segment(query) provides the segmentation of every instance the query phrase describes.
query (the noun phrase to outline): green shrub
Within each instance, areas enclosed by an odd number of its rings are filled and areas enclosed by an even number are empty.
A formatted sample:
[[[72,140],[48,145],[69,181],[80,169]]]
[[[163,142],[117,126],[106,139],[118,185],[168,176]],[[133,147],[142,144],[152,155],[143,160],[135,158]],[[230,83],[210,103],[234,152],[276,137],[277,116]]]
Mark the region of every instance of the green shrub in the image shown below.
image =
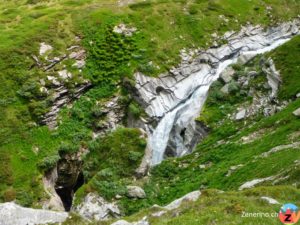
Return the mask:
[[[97,118],[103,115],[104,114],[100,106],[95,105],[92,109],[91,112],[93,116]]]
[[[14,182],[12,174],[13,175],[11,166],[10,161],[10,155],[2,150],[1,152],[0,150],[0,162],[1,160],[0,169],[0,183],[10,185]]]
[[[125,195],[127,191],[126,185],[123,184],[119,181],[108,181],[98,180],[94,179],[92,183],[92,187],[96,189],[101,195],[102,196],[107,199],[111,199],[115,197],[117,194],[120,195]]]
[[[40,89],[41,85],[35,80],[28,80],[23,84],[21,88],[17,93],[22,97],[28,99],[37,99],[42,98],[46,96],[46,94],[40,91]]]
[[[24,191],[18,191],[16,196],[18,204],[19,204],[25,207],[31,207],[34,201],[34,195],[38,194],[36,193]]]
[[[195,4],[193,4],[189,6],[189,12],[192,16],[193,15],[198,13],[198,8],[199,6]]]
[[[134,117],[135,118],[137,118],[135,119],[139,118],[142,112],[142,111],[139,105],[135,102],[131,102],[128,108],[130,114],[131,113]]]
[[[112,169],[110,168],[106,168],[98,172],[96,176],[102,179],[106,180],[112,177],[113,177],[114,173]]]
[[[211,11],[217,11],[217,12],[222,10],[222,6],[218,3],[216,3],[218,2],[214,0],[210,0],[208,3],[208,5],[207,9]]]
[[[141,160],[141,159],[143,155],[141,152],[131,151],[130,151],[128,155],[128,157],[130,161],[136,162],[140,160]]]
[[[52,156],[48,156],[42,159],[38,164],[39,165],[37,165],[40,170],[45,172],[53,168],[57,165],[57,163],[60,158],[58,155],[54,155]]]
[[[130,67],[128,67],[128,62],[132,59],[132,55],[136,49],[133,38],[131,37],[121,35],[113,32],[113,27],[110,25],[104,25],[100,30],[97,26],[97,29],[93,28],[90,30],[86,28],[86,38],[84,42],[89,54],[86,61],[86,65],[85,70],[91,80],[96,84],[102,83],[109,84],[113,84],[117,82],[121,77],[131,75]]]
[[[3,196],[4,202],[10,202],[16,199],[16,190],[15,192],[14,188],[11,187],[9,188],[5,191],[4,190]]]
[[[223,84],[218,80],[214,82],[213,83],[210,88],[208,98],[206,104],[211,105],[212,105],[220,101],[224,100],[225,96],[225,94],[219,90],[222,88]]]
[[[62,142],[59,147],[58,149],[58,153],[62,156],[62,155],[75,153],[79,150],[80,146],[79,145],[68,142]]]
[[[28,105],[29,110],[33,119],[35,120],[39,120],[43,118],[44,114],[48,111],[48,103],[45,101],[38,101],[32,100]]]
[[[151,8],[149,7],[153,4],[149,1],[145,1],[141,2],[129,5],[129,9],[130,8],[133,10],[137,10],[145,8]]]
[[[236,71],[241,71],[243,69],[243,65],[238,63],[234,64],[233,63],[232,68]]]
[[[229,95],[230,94],[234,94],[238,92],[240,88],[238,84],[234,81],[231,81],[228,86]]]
[[[83,167],[85,178],[91,179],[89,183],[94,190],[98,191],[100,195],[109,199],[113,197],[117,194],[122,194],[126,193],[125,179],[134,175],[136,169],[139,165],[143,155],[146,145],[146,141],[142,138],[139,130],[130,128],[118,128],[118,129],[104,137],[91,141],[88,145],[90,152],[85,159],[84,168]]]

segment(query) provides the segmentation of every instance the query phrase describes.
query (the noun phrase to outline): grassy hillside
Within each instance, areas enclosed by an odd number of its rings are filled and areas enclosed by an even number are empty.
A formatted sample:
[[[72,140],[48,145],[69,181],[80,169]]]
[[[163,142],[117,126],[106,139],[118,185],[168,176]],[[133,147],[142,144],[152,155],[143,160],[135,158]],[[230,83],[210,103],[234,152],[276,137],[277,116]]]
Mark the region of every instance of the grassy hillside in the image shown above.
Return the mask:
[[[299,196],[299,189],[289,186],[282,186],[267,187],[260,187],[239,192],[235,191],[229,191],[223,192],[216,189],[209,189],[202,191],[200,198],[196,202],[184,201],[179,208],[170,211],[158,217],[153,215],[163,209],[153,207],[149,209],[143,210],[138,213],[128,217],[123,218],[130,222],[136,222],[147,216],[149,222],[154,225],[162,225],[166,224],[179,225],[217,224],[216,225],[226,224],[230,225],[235,224],[256,224],[263,225],[268,224],[277,225],[281,224],[277,215],[282,205],[288,202],[292,202],[299,205],[299,201],[297,196]],[[73,224],[80,225],[86,224],[86,221],[82,221],[78,216],[72,214],[72,218],[63,223],[65,225]],[[270,204],[261,197],[267,197],[275,199],[280,204]],[[114,221],[108,221],[104,222],[92,222],[89,224],[107,225],[112,223]],[[258,214],[255,216],[248,216],[251,214]]]
[[[211,128],[210,134],[198,145],[193,153],[185,157],[168,159],[152,169],[150,177],[144,180],[144,187],[148,196],[147,199],[130,202],[126,200],[122,202],[129,213],[135,212],[139,209],[157,204],[163,205],[192,191],[199,189],[214,188],[224,190],[237,190],[243,183],[259,178],[263,178],[275,175],[279,176],[274,180],[260,185],[265,185],[280,184],[289,184],[299,188],[299,165],[296,161],[300,158],[299,147],[285,149],[271,154],[267,157],[261,157],[262,153],[267,152],[277,146],[286,145],[300,141],[299,129],[300,120],[291,113],[300,107],[300,99],[294,99],[298,89],[293,89],[294,83],[300,82],[300,74],[298,68],[298,63],[291,63],[288,67],[288,72],[281,70],[281,74],[283,82],[279,94],[284,99],[291,99],[291,103],[281,111],[270,117],[266,117],[259,113],[242,121],[236,121],[226,116],[236,113],[239,106],[247,104],[252,101],[252,98],[244,95],[241,90],[218,99],[216,92],[220,92],[220,87],[213,85],[210,91],[208,99],[199,119]],[[299,50],[300,37],[296,37],[285,45],[264,56],[259,56],[254,60],[246,65],[248,71],[261,68],[258,63],[262,57],[272,56],[282,66],[286,56],[296,54]],[[264,74],[260,74],[250,85],[257,86],[264,83],[266,79]],[[244,70],[242,66],[235,76],[242,76]],[[232,166],[237,166],[230,176],[226,176]],[[294,74],[293,82],[290,82],[290,74]],[[284,94],[284,90],[290,90],[289,96]],[[295,57],[293,61],[297,61],[299,57]],[[285,175],[289,177],[281,180]]]
[[[296,17],[299,12],[299,2],[293,0],[251,1],[229,0],[215,0],[211,1],[199,0],[192,1],[184,0],[172,1],[164,0],[135,2],[135,4],[120,6],[117,1],[89,0],[24,0],[0,1],[0,116],[0,201],[10,201],[16,199],[22,205],[39,207],[38,203],[45,197],[41,184],[42,172],[37,165],[55,159],[62,142],[71,143],[75,146],[88,146],[92,138],[93,125],[100,119],[93,115],[94,106],[100,101],[104,101],[121,89],[119,85],[124,77],[131,77],[135,69],[154,76],[179,62],[179,51],[184,48],[208,47],[212,41],[211,33],[221,34],[228,30],[237,30],[248,22],[265,26]],[[253,156],[265,151],[274,146],[287,142],[287,136],[299,128],[298,120],[291,116],[291,112],[300,105],[298,99],[278,115],[258,121],[253,128],[241,123],[226,123],[212,132],[205,142],[199,145],[195,153],[182,159],[170,159],[154,169],[150,180],[144,183],[149,199],[138,201],[133,205],[126,200],[121,201],[128,214],[155,203],[163,204],[187,192],[198,188],[202,185],[213,188],[236,189],[243,181],[260,176],[267,176],[278,171],[278,167],[287,170],[293,155],[281,153],[274,154],[274,165],[265,169],[265,165],[269,165],[269,161],[261,158],[252,164],[248,162]],[[60,114],[61,122],[57,130],[49,131],[47,127],[38,124],[35,109],[45,112],[51,107],[48,102],[38,96],[27,99],[17,93],[24,88],[24,84],[33,84],[40,79],[46,78],[47,74],[36,67],[32,55],[38,55],[39,45],[42,41],[51,44],[54,49],[49,58],[65,54],[67,48],[77,43],[75,36],[82,38],[81,44],[87,50],[87,67],[82,71],[82,75],[93,82],[93,87],[70,107],[65,107]],[[299,38],[274,53],[274,58],[285,78],[281,96],[288,98],[296,93],[294,76],[297,77],[297,54],[295,45],[299,47]],[[248,145],[240,145],[235,142],[241,137],[259,129],[274,127],[274,121],[278,121],[276,132],[264,138],[263,142],[257,141]],[[137,28],[138,32],[129,39],[112,33],[112,28],[122,22]],[[125,144],[135,152],[142,152],[143,143],[137,130],[125,130],[134,141],[126,140]],[[223,177],[229,167],[240,163],[246,165],[229,179]],[[121,143],[108,141],[107,146],[99,146],[96,148],[113,150]],[[131,100],[126,90],[120,90],[126,108]],[[213,148],[212,144],[221,139],[231,140],[228,144]],[[203,171],[199,169],[199,164],[211,162],[213,166]],[[98,163],[101,170],[108,166]],[[292,59],[293,63],[288,62],[286,55]],[[119,178],[119,171],[112,175]],[[117,132],[111,135],[125,135]],[[279,156],[283,161],[275,160]],[[178,164],[185,164],[180,169]],[[243,130],[236,135],[238,129]],[[97,171],[87,171],[95,174]]]

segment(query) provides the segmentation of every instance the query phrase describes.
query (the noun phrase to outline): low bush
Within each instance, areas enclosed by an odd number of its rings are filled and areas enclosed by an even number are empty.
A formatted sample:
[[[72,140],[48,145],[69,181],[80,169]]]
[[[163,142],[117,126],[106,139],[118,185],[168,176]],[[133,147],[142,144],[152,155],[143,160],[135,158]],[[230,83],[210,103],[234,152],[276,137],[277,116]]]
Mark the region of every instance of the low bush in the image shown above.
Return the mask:
[[[129,113],[133,115],[135,119],[139,118],[142,112],[142,110],[138,104],[134,102],[131,102],[128,108]]]
[[[69,142],[62,142],[58,149],[58,152],[60,156],[62,156],[66,154],[70,154],[75,153],[79,150],[80,146],[78,144],[74,144]]]
[[[54,155],[52,156],[48,156],[44,158],[39,162],[38,163],[37,165],[40,170],[44,172],[45,172],[55,167],[57,163],[60,158],[58,155]]]
[[[11,187],[9,188],[5,191],[4,190],[3,196],[4,202],[10,202],[16,199],[16,190],[15,192],[14,188]]]

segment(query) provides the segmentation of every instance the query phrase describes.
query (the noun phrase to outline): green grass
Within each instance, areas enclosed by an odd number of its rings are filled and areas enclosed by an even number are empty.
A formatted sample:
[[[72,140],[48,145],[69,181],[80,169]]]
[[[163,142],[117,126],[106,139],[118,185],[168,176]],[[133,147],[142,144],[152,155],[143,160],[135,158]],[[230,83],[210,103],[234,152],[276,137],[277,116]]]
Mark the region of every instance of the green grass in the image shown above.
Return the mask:
[[[300,92],[300,88],[298,84],[300,81],[300,58],[298,53],[300,50],[300,37],[298,36],[286,44],[273,51],[270,55],[274,60],[276,65],[276,69],[279,70],[282,77],[282,88],[280,89],[279,96],[282,99],[286,99],[295,98],[296,94]]]
[[[77,203],[84,194],[94,191],[99,193],[100,195],[109,200],[113,199],[117,194],[121,195],[125,195],[127,191],[126,186],[126,178],[131,179],[134,173],[134,171],[140,163],[143,155],[146,144],[145,140],[141,136],[139,129],[127,128],[118,128],[118,129],[109,134],[105,137],[97,139],[89,143],[88,147],[90,152],[84,160],[84,165],[83,172],[88,183],[81,188],[76,196]]]
[[[279,212],[281,205],[272,205],[260,199],[260,197],[265,195],[273,197],[283,204],[290,201],[298,203],[297,197],[299,194],[299,190],[289,187],[281,186],[283,187],[269,187],[257,188],[249,191],[245,191],[240,193],[236,192],[230,192],[220,193],[216,190],[205,190],[199,200],[195,202],[188,202],[182,205],[175,213],[173,212],[168,213],[161,218],[150,218],[151,224],[155,224],[159,225],[164,224],[184,224],[188,225],[205,224],[280,224],[278,217],[260,218],[261,217],[252,218],[242,217],[243,212],[254,213],[258,212],[271,214]],[[178,217],[173,215],[178,212]]]
[[[151,170],[151,176],[147,179],[143,181],[145,190],[147,194],[147,199],[140,200],[133,202],[129,202],[125,199],[120,202],[126,205],[127,214],[135,213],[142,208],[149,207],[155,204],[159,204],[164,205],[175,199],[180,197],[187,193],[197,189],[215,188],[223,190],[237,190],[243,183],[258,178],[263,178],[275,175],[282,177],[290,175],[289,179],[283,180],[279,183],[299,186],[299,166],[293,162],[300,158],[299,148],[295,149],[288,149],[272,154],[266,158],[259,157],[263,152],[267,152],[274,147],[291,143],[300,140],[300,136],[293,139],[289,137],[295,133],[299,132],[300,120],[291,113],[300,107],[300,99],[294,99],[286,108],[272,116],[266,117],[258,114],[240,122],[229,119],[226,115],[235,113],[238,106],[253,100],[245,95],[240,95],[240,91],[217,98],[215,93],[220,89],[220,81],[217,81],[210,91],[204,110],[204,114],[197,119],[207,124],[211,129],[210,134],[196,148],[192,154],[181,158],[169,158]],[[292,44],[297,46],[300,39],[298,37],[269,54],[276,58],[281,55],[284,49],[292,55],[296,54],[297,48],[288,47]],[[253,142],[247,143],[242,143],[242,138],[258,131],[264,131]],[[266,82],[266,79],[261,79],[262,74],[249,83],[255,87]],[[257,66],[262,56],[260,56],[245,66],[248,68],[255,68],[259,71]],[[294,83],[283,82],[281,90],[293,90]],[[226,176],[231,166],[241,165],[243,165],[230,176]],[[299,66],[291,64],[291,73],[297,74]],[[286,73],[282,73],[282,80],[288,79]],[[237,72],[241,77],[244,66]],[[199,165],[207,165],[206,169],[201,169]],[[265,185],[272,185],[272,182],[266,182]],[[298,78],[296,74],[294,78],[296,83]]]
[[[291,202],[297,205],[300,204],[298,197],[300,193],[299,190],[290,186],[276,186],[272,187],[260,187],[240,192],[232,191],[220,192],[220,190],[214,189],[208,189],[203,191],[199,199],[194,202],[183,202],[179,208],[168,212],[160,217],[155,217],[150,214],[160,211],[161,209],[157,208],[153,208],[145,210],[124,219],[128,221],[139,221],[145,216],[147,216],[149,223],[155,225],[163,225],[167,224],[178,225],[183,225],[214,224],[218,225],[229,224],[227,225],[239,224],[279,225],[281,223],[276,215],[279,212],[282,205]],[[73,217],[62,224],[66,225],[71,224],[80,225],[84,224],[84,221],[75,215],[71,215]],[[276,205],[272,205],[260,198],[264,196],[271,197],[280,203]],[[243,217],[244,213],[251,213],[264,214],[263,216],[249,217]],[[107,225],[112,223],[112,221],[102,222],[92,222],[91,224]],[[270,215],[264,217],[265,213]]]
[[[92,0],[85,1],[57,0],[40,1],[30,0],[6,1],[0,0],[0,112],[0,158],[6,161],[1,165],[0,180],[0,189],[1,197],[8,189],[11,193],[12,187],[16,192],[16,197],[22,205],[36,205],[44,196],[41,184],[42,174],[39,170],[37,164],[50,156],[56,155],[62,142],[66,142],[84,146],[90,141],[95,122],[100,119],[92,114],[96,101],[103,101],[114,94],[123,77],[132,77],[133,71],[138,70],[153,76],[179,63],[179,50],[183,48],[202,47],[208,46],[211,41],[211,33],[216,32],[221,34],[228,30],[237,30],[248,21],[266,26],[277,21],[288,20],[295,17],[299,11],[299,3],[292,0],[281,0],[265,1],[255,0],[242,2],[237,0],[191,1],[184,0],[176,1],[148,1],[123,7],[116,6],[116,1]],[[46,74],[33,66],[34,62],[30,55],[37,55],[40,41],[51,44],[55,49],[48,57],[59,56],[65,53],[65,49],[75,43],[75,36],[83,37],[83,44],[87,51],[88,56],[87,69],[83,71],[84,77],[94,80],[94,87],[79,100],[75,102],[71,109],[65,108],[61,111],[59,129],[52,131],[35,124],[39,116],[49,108],[42,96],[36,95],[36,87],[25,86],[35,82],[41,78],[45,78]],[[138,31],[136,35],[127,39],[111,33],[111,27],[121,22],[137,27]],[[195,184],[190,184],[188,188],[184,188],[176,194],[172,193],[165,197],[154,197],[153,201],[160,198],[159,202],[165,202],[195,187]],[[273,6],[273,21],[267,16],[265,5]],[[237,129],[234,124],[220,129],[224,136],[229,127],[233,132]],[[20,93],[29,90],[32,98],[24,98]],[[90,40],[96,41],[97,45],[94,49],[88,45]],[[224,22],[219,17],[220,13],[228,19],[228,23]],[[150,182],[148,190],[153,189]],[[108,48],[113,43],[114,49]],[[136,209],[128,209],[129,213]],[[296,61],[292,66],[298,66]],[[289,77],[287,83],[292,83]],[[131,111],[137,109],[131,106]],[[289,96],[293,92],[288,90]],[[279,69],[283,70],[285,64]],[[150,204],[146,202],[143,207]],[[124,107],[128,106],[127,101]],[[109,61],[114,58],[114,62]],[[110,85],[106,85],[108,80]],[[213,136],[209,140],[214,140]],[[133,158],[138,157],[133,154]]]

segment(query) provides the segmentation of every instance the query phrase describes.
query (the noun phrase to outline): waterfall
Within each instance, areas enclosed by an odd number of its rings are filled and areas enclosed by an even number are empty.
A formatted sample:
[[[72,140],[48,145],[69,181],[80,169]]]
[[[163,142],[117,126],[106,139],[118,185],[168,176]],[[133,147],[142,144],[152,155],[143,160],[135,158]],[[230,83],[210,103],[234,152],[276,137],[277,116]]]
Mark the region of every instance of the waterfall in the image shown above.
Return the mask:
[[[181,129],[185,129],[189,125],[195,126],[195,120],[200,114],[202,108],[206,100],[210,85],[216,80],[225,68],[232,64],[236,63],[238,60],[244,63],[248,61],[258,54],[262,54],[272,50],[285,43],[298,33],[299,22],[295,22],[286,23],[274,28],[271,28],[266,31],[259,27],[244,28],[241,32],[228,38],[228,44],[217,48],[212,48],[204,52],[200,52],[197,58],[187,66],[187,63],[182,63],[175,73],[157,78],[150,78],[140,74],[135,75],[137,82],[136,87],[144,101],[148,103],[146,111],[150,117],[159,118],[158,124],[153,130],[148,132],[148,148],[152,151],[150,164],[154,165],[158,164],[163,160],[165,152],[170,136],[173,127],[176,126],[176,133],[180,132]],[[179,137],[176,141],[176,148],[177,156],[181,156],[187,154],[189,150]],[[158,87],[164,91],[157,93],[153,89]]]

